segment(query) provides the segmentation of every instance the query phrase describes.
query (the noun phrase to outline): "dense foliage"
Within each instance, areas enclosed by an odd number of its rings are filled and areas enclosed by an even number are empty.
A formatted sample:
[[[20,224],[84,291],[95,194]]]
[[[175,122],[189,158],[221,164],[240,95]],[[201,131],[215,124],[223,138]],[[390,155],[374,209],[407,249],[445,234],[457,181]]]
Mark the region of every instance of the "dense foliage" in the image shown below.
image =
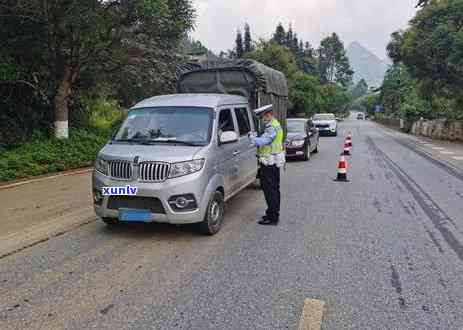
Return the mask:
[[[103,131],[90,132],[85,130],[72,130],[70,138],[65,140],[61,139],[51,138],[44,136],[36,136],[33,141],[10,150],[3,151],[0,160],[0,181],[4,181],[49,173],[82,167],[91,165],[95,158],[95,156],[108,139],[108,133]]]
[[[139,98],[171,90],[174,84],[177,56],[175,51],[183,35],[193,27],[194,12],[190,0],[71,0],[67,1],[9,0],[0,4],[0,39],[2,43],[0,50],[0,112],[2,116],[0,126],[0,141],[9,142],[14,139],[26,136],[37,130],[48,131],[53,128],[52,121],[67,122],[70,116],[69,110],[74,111],[74,106],[84,105],[78,98],[87,92],[96,93],[101,89],[124,105],[129,105]]]
[[[384,106],[387,115],[399,117],[412,120],[420,117],[431,118],[463,119],[463,32],[462,28],[463,16],[463,0],[442,0],[440,1],[421,1],[417,4],[421,8],[411,22],[409,29],[393,33],[391,40],[387,48],[389,55],[394,62],[394,66],[390,69],[385,78],[381,94],[381,102]]]
[[[288,79],[290,94],[290,114],[310,116],[318,112],[334,112],[338,113],[347,111],[351,98],[351,93],[347,90],[352,80],[352,72],[342,43],[335,33],[322,41],[319,49],[313,49],[309,43],[301,40],[291,26],[286,30],[282,24],[278,24],[271,40],[261,40],[253,44],[254,50],[243,56],[257,60],[271,67],[284,73]]]

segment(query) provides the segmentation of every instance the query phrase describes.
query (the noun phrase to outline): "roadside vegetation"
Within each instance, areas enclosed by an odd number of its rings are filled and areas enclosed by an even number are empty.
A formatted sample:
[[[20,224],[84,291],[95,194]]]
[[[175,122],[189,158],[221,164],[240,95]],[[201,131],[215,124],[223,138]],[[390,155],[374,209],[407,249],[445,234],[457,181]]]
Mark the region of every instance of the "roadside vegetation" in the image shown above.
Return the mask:
[[[463,19],[463,0],[452,0],[432,1],[420,0],[418,4],[419,10],[416,15],[411,21],[408,29],[399,31],[392,34],[387,50],[393,64],[387,72],[382,87],[376,92],[364,99],[362,104],[372,114],[376,105],[383,106],[383,112],[376,115],[391,118],[400,118],[412,123],[420,118],[433,119],[463,120],[463,37],[461,26]]]
[[[297,32],[293,30],[291,24],[286,30],[282,24],[278,24],[271,39],[252,42],[249,25],[245,24],[244,32],[244,38],[240,30],[237,33],[234,49],[220,55],[224,57],[233,58],[247,58],[254,59],[284,73],[288,79],[290,93],[289,98],[289,110],[291,116],[304,116],[309,117],[316,113],[323,112],[333,112],[341,116],[346,113],[353,98],[352,92],[353,86],[352,81],[353,73],[348,60],[343,42],[335,32],[322,40],[318,48],[313,48],[310,43],[299,39]]]
[[[0,5],[0,39],[2,43],[0,50],[0,181],[9,180],[89,165],[125,114],[125,110],[139,100],[149,96],[173,92],[178,66],[186,60],[182,50],[187,40],[186,35],[193,27],[195,15],[191,0],[140,0],[126,1],[78,0],[64,1],[12,0]],[[56,129],[56,122],[67,123],[70,131]]]

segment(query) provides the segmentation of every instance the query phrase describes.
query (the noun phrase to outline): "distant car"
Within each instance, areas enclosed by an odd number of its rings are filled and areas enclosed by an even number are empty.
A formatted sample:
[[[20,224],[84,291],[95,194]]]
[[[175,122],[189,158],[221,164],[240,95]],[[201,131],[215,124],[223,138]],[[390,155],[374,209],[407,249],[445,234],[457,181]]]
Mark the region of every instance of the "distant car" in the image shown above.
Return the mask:
[[[286,152],[288,158],[300,158],[306,161],[310,160],[311,153],[317,153],[319,148],[319,131],[313,124],[312,120],[295,118],[287,118],[287,129]]]
[[[357,120],[365,120],[365,115],[363,113],[359,113],[357,116]]]
[[[325,135],[333,136],[337,136],[338,130],[338,125],[335,114],[330,113],[327,113],[323,114],[317,114],[313,116],[312,120],[315,127],[318,128],[320,136]]]

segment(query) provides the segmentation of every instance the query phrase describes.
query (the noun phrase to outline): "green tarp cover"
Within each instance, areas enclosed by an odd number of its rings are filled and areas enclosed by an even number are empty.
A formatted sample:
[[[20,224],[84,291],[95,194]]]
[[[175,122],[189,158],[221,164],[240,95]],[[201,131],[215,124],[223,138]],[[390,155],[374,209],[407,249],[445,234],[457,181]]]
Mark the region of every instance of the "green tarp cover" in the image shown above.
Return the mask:
[[[183,93],[220,93],[241,95],[249,98],[256,89],[261,90],[265,93],[280,96],[287,97],[288,93],[287,80],[283,73],[268,67],[256,61],[243,59],[239,60],[216,61],[203,63],[200,68],[196,68],[181,75],[178,84],[178,92]]]

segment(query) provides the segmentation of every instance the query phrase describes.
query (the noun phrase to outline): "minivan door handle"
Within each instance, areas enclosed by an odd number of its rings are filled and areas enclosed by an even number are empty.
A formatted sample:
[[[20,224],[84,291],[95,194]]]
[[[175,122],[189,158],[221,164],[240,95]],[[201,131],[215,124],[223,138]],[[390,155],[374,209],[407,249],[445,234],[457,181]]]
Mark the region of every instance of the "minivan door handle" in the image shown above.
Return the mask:
[[[235,157],[239,155],[240,153],[241,152],[237,150],[233,152],[233,156]]]

